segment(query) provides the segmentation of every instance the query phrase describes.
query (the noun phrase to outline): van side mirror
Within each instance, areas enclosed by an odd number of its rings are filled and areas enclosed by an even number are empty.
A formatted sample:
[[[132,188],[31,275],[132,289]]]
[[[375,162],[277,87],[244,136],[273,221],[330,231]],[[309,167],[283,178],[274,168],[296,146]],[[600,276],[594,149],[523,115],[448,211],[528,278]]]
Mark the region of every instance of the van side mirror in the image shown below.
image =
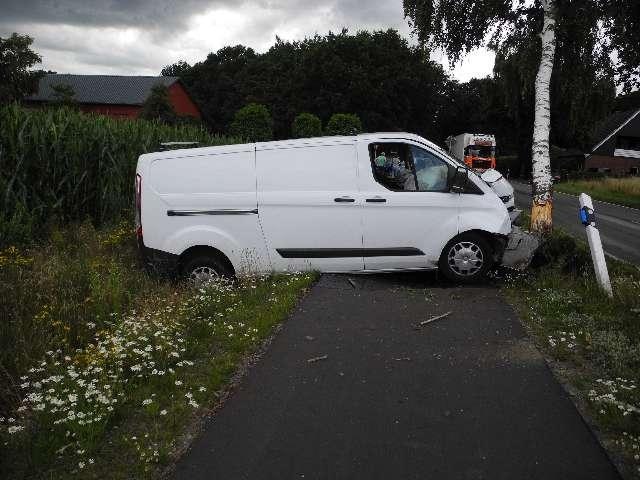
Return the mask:
[[[459,166],[456,170],[449,187],[450,192],[457,193],[463,193],[466,189],[468,181],[468,172],[466,168]]]

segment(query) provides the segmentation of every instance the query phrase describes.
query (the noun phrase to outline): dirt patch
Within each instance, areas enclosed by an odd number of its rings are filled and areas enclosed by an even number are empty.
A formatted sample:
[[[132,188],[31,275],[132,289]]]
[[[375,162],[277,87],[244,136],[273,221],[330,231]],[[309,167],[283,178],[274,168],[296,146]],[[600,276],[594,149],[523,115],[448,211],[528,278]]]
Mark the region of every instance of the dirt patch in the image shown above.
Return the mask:
[[[543,361],[543,358],[532,342],[527,339],[519,339],[510,344],[502,351],[500,353],[504,359],[517,364],[525,364],[538,363]]]

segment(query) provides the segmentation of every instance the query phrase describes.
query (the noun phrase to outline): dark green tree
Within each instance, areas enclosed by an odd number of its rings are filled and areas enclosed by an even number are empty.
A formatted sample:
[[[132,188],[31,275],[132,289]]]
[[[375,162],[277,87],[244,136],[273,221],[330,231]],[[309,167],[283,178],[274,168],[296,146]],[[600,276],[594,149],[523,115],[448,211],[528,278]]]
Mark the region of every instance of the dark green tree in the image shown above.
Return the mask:
[[[222,132],[231,122],[236,111],[244,105],[252,102],[267,105],[274,118],[274,138],[290,138],[292,123],[298,112],[308,112],[316,115],[325,123],[334,112],[355,112],[369,129],[381,131],[412,131],[440,141],[449,133],[442,131],[437,119],[445,99],[447,77],[440,65],[430,60],[429,53],[420,48],[411,46],[394,30],[350,34],[345,30],[339,33],[330,33],[324,36],[319,35],[296,42],[285,42],[279,39],[264,55],[242,46],[225,47],[182,74],[181,78],[203,113],[204,120],[214,132]]]
[[[270,114],[266,106],[259,104],[251,103],[237,111],[231,124],[229,130],[231,135],[251,141],[268,141],[273,139],[273,122]]]
[[[322,136],[322,123],[319,117],[310,113],[301,113],[295,117],[291,129],[293,138],[304,138]]]
[[[252,49],[239,45],[225,47],[214,53],[210,53],[203,62],[197,63],[189,69],[180,69],[180,77],[186,88],[192,96],[202,112],[204,121],[213,132],[225,132],[238,109],[254,100],[248,100],[246,93],[252,80],[258,73],[252,69],[256,59],[256,55]],[[171,71],[171,65],[162,70]]]
[[[179,60],[179,61],[173,64],[165,66],[161,71],[161,76],[167,76],[182,77],[190,72],[191,66],[187,62],[183,60]]]
[[[593,42],[584,44],[586,48],[594,44],[597,48],[591,51],[603,59],[609,58],[611,51],[617,51],[619,60],[615,68],[628,89],[634,83],[633,74],[638,72],[639,53],[637,48],[640,32],[632,26],[638,19],[638,3],[631,0],[618,0],[613,2],[605,0],[461,0],[403,0],[404,10],[420,42],[431,47],[443,49],[453,63],[475,47],[488,45],[506,58],[516,51],[534,52],[538,59],[534,95],[534,116],[532,142],[533,200],[531,220],[533,230],[546,233],[551,230],[552,194],[549,148],[551,117],[550,93],[556,46],[564,36],[579,45],[584,38],[591,38]]]
[[[336,113],[331,116],[325,128],[326,135],[352,135],[360,133],[363,131],[361,120],[356,114]]]
[[[155,84],[152,88],[149,96],[142,105],[142,109],[140,114],[140,118],[148,120],[157,120],[169,124],[175,123],[177,116],[169,98],[169,93],[167,87],[162,84]]]
[[[52,105],[60,107],[77,108],[77,102],[74,97],[75,97],[75,92],[72,86],[68,84],[62,83],[60,84],[52,85],[51,88],[53,91],[52,95],[53,99]]]
[[[488,133],[496,135],[500,151],[512,152],[515,147],[512,137],[512,123],[505,105],[503,96],[498,87],[498,83],[495,78],[488,77],[481,79],[473,79],[464,83],[450,82],[448,86],[446,102],[438,119],[444,130],[453,135],[468,132]]]
[[[597,122],[608,114],[612,108],[615,94],[613,67],[608,56],[597,48],[597,40],[582,28],[580,22],[565,18],[561,28],[557,27],[555,63],[551,81],[551,120],[550,143],[560,147],[586,150],[592,146],[589,133]],[[494,71],[496,90],[503,98],[511,124],[513,138],[516,142],[518,163],[512,173],[528,176],[531,172],[532,156],[532,136],[534,120],[535,81],[539,62],[539,51],[528,47],[525,41],[521,45],[497,53]]]
[[[4,38],[0,37],[0,103],[4,103],[14,101],[18,101],[26,96],[36,92],[38,88],[38,82],[43,72],[31,70],[33,66],[41,62],[41,57],[30,48],[34,40],[26,35],[21,35],[17,33],[13,33],[10,37]]]
[[[623,111],[635,109],[640,109],[640,90],[636,90],[636,91],[618,96],[615,100],[614,110],[619,111]]]

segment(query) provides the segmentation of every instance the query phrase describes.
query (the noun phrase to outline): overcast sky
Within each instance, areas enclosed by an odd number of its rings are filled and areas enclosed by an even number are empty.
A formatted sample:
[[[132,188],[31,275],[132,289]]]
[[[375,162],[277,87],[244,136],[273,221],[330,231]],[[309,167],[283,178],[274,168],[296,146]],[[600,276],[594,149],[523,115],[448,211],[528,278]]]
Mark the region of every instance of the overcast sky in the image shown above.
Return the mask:
[[[401,0],[125,0],[0,0],[0,37],[6,37],[13,32],[26,33],[35,38],[34,48],[43,58],[42,68],[64,73],[146,75],[158,75],[163,66],[183,59],[191,64],[205,59],[207,54],[227,45],[244,44],[262,53],[274,43],[276,35],[285,40],[297,40],[317,33],[321,35],[347,27],[350,31],[395,28],[406,37],[410,37],[409,25],[403,15]],[[495,56],[484,49],[469,54],[464,61],[451,70],[451,74],[460,81],[491,75]],[[433,58],[448,67],[446,60],[439,54]]]

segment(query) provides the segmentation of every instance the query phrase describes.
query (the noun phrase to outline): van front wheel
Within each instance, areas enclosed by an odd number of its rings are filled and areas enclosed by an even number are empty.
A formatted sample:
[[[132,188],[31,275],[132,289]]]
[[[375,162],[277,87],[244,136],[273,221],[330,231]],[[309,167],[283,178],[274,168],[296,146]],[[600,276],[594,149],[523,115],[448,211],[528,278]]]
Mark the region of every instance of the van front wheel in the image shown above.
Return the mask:
[[[492,251],[489,243],[480,235],[473,233],[465,233],[454,238],[446,245],[441,255],[439,262],[439,269],[446,278],[451,281],[461,283],[474,283],[483,279],[486,273],[491,266],[492,260]]]
[[[213,255],[197,255],[185,261],[182,267],[182,276],[188,281],[197,285],[203,284],[221,278],[230,278],[234,275],[225,262]]]

